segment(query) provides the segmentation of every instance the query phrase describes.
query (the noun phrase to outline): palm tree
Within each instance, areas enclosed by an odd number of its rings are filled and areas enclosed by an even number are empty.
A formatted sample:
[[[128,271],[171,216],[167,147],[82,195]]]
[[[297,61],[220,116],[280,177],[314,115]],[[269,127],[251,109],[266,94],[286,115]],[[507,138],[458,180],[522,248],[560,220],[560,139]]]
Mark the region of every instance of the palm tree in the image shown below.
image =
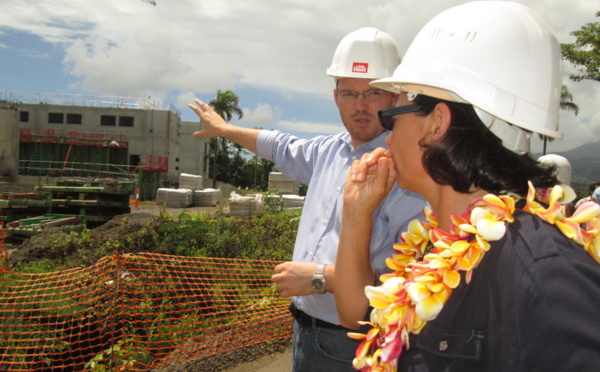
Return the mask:
[[[209,104],[217,114],[223,118],[228,123],[236,114],[239,120],[243,117],[243,112],[239,107],[239,98],[233,91],[229,90],[222,92],[218,89],[217,97],[209,102]],[[213,188],[216,188],[217,166],[217,157],[219,150],[218,138],[213,138],[211,141],[211,145],[213,149]],[[221,146],[225,152],[227,147],[225,138],[221,138],[222,142]]]
[[[577,115],[579,111],[579,109],[578,105],[573,102],[573,96],[566,85],[563,85],[561,91],[561,96],[560,109],[566,110],[570,110],[574,112],[576,116]]]
[[[568,110],[573,111],[577,115],[579,111],[578,105],[573,102],[573,96],[566,85],[562,85],[561,92],[560,110]],[[543,140],[543,155],[547,154],[546,153],[547,142],[553,141],[553,138],[543,135],[539,135]]]

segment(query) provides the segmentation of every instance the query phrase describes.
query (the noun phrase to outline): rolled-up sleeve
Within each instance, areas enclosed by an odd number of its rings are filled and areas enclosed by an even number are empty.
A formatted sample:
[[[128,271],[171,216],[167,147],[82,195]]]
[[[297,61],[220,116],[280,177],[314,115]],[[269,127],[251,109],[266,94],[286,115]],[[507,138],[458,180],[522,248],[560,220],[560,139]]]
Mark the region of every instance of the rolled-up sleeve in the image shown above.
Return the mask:
[[[270,131],[264,130],[259,133],[257,140],[257,152],[260,157],[275,162],[278,170],[284,173],[287,177],[300,183],[308,184],[312,177],[319,152],[320,146],[326,137],[316,137],[309,140],[305,139],[301,139],[295,136],[277,131]]]

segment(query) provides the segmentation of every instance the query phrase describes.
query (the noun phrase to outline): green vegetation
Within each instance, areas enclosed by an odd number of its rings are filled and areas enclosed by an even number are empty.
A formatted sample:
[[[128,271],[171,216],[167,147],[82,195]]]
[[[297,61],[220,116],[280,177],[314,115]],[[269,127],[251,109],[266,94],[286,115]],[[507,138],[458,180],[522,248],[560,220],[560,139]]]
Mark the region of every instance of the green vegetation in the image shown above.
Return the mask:
[[[212,257],[283,261],[291,259],[300,213],[296,211],[287,211],[277,212],[274,206],[273,211],[262,216],[246,217],[227,217],[222,215],[212,218],[206,215],[193,215],[183,212],[176,218],[171,218],[165,214],[141,222],[133,220],[135,215],[120,216],[120,220],[112,222],[112,225],[91,230],[85,229],[81,232],[59,233],[49,236],[44,247],[37,246],[31,254],[22,254],[17,251],[11,259],[12,270],[27,273],[39,273],[57,271],[78,267],[86,267],[95,263],[103,257],[112,255],[116,252],[124,254],[129,253],[146,252],[193,257]]]
[[[171,254],[189,256],[276,260],[290,260],[297,228],[298,218],[298,212],[284,212],[277,214],[267,214],[261,217],[240,218],[232,217],[219,217],[215,219],[197,218],[184,214],[180,215],[177,221],[163,223],[159,230],[163,240],[158,244]]]
[[[576,37],[576,42],[568,44],[561,44],[563,58],[567,60],[577,67],[577,72],[571,75],[570,79],[577,82],[584,80],[600,81],[600,22],[591,22],[582,26],[580,30],[573,31],[569,34]],[[600,17],[600,11],[595,13],[595,17]]]

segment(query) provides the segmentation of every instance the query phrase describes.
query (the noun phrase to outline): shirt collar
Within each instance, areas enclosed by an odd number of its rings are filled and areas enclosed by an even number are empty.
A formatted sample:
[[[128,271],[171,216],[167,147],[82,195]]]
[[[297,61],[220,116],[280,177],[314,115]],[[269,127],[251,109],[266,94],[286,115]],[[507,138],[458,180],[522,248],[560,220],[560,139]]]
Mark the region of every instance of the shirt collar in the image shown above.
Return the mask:
[[[388,148],[385,142],[385,140],[390,131],[385,131],[378,136],[370,141],[359,146],[355,151],[370,152],[374,150],[379,147]],[[351,142],[350,144],[351,139],[349,133],[345,132],[343,137],[341,138],[347,145],[351,147]]]

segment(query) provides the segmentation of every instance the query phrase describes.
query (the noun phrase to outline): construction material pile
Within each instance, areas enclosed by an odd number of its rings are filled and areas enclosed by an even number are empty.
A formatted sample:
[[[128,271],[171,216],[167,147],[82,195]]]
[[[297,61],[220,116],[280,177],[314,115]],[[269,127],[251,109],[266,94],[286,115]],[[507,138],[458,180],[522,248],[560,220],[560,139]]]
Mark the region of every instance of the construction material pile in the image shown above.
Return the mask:
[[[268,191],[277,191],[282,194],[290,194],[299,195],[299,184],[291,180],[280,172],[272,172],[269,174]]]
[[[184,208],[192,206],[192,191],[189,189],[180,189],[162,188],[158,188],[156,196],[156,203],[160,205],[164,205],[168,208]]]
[[[216,206],[218,202],[222,195],[221,191],[217,189],[208,188],[203,190],[195,190],[193,194],[193,202],[194,206],[201,207],[212,207]]]
[[[182,189],[189,189],[193,191],[197,190],[201,190],[203,189],[202,184],[202,176],[183,173],[182,173],[179,178],[179,188]]]
[[[263,206],[263,194],[255,194],[243,196],[234,192],[231,192],[229,200],[229,207],[230,215],[233,216],[247,217],[255,215],[261,211]]]

